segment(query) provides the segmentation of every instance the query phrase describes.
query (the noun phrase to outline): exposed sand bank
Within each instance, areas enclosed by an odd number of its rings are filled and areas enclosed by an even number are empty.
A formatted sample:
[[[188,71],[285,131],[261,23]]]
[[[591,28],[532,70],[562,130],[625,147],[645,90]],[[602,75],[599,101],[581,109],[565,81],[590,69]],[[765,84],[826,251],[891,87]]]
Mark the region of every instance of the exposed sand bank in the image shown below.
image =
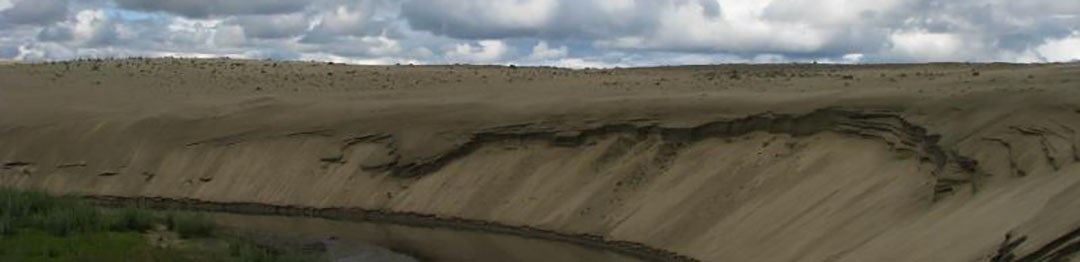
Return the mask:
[[[430,67],[381,67],[223,60],[124,60],[120,61],[19,65],[0,68],[0,184],[103,196],[178,198],[223,203],[244,202],[312,208],[351,208],[432,215],[540,229],[572,235],[586,234],[647,245],[704,261],[986,261],[1004,250],[1023,258],[1080,227],[1080,137],[1080,65],[943,64],[854,66],[806,65],[717,66],[599,70],[444,66]],[[1002,249],[1007,234],[1024,239],[1011,249]]]

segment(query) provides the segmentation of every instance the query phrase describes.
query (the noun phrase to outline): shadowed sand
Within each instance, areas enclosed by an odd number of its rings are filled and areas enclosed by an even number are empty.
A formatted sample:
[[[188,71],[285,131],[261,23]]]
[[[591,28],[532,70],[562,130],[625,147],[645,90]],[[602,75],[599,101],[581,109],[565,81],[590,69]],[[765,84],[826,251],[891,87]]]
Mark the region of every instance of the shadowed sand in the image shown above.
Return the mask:
[[[539,229],[569,235],[597,235],[609,240],[640,244],[704,261],[980,261],[999,256],[1064,256],[1077,241],[1068,235],[1080,226],[1080,87],[1080,64],[757,65],[736,65],[598,70],[481,66],[352,66],[339,64],[229,60],[155,59],[22,64],[0,68],[0,184],[101,196],[146,197],[313,208],[345,208],[425,215]]]

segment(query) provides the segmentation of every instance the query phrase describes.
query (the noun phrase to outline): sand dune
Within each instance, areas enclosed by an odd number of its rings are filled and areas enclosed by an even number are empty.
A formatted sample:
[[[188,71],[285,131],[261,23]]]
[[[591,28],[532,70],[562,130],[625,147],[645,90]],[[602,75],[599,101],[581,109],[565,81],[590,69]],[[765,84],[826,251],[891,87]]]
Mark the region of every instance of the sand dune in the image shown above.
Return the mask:
[[[1068,256],[1078,249],[1080,217],[1080,64],[762,65],[736,65],[594,70],[482,66],[353,66],[337,64],[230,60],[155,59],[46,63],[0,67],[0,185],[102,196],[152,197],[319,208],[338,207],[424,214],[533,228],[638,243],[704,261],[985,261],[1006,256],[1031,259]]]

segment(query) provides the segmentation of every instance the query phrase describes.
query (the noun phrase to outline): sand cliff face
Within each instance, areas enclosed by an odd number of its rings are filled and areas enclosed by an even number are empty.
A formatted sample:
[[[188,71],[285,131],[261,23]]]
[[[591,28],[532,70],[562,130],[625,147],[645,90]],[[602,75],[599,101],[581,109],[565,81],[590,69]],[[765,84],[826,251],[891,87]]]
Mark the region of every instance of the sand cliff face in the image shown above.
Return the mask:
[[[344,207],[429,214],[636,242],[706,261],[986,261],[998,256],[1051,256],[1077,242],[1067,235],[1080,227],[1080,136],[1079,65],[987,65],[829,66],[771,65],[598,70],[478,67],[377,67],[219,60],[126,60],[118,61],[0,66],[0,115],[0,184],[94,195],[173,198],[310,207]]]

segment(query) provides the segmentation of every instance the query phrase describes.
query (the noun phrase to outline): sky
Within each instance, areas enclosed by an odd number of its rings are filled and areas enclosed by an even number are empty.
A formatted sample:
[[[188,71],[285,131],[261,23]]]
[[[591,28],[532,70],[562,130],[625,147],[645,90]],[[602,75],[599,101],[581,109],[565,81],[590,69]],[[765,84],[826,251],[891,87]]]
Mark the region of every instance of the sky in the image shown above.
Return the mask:
[[[35,61],[98,57],[224,57],[258,59],[311,60],[366,64],[448,64],[455,63],[536,65],[570,67],[621,67],[689,64],[818,62],[837,63],[986,62],[1066,62],[1080,60],[1080,1],[1072,0],[485,0],[41,0],[0,0],[0,59]]]

